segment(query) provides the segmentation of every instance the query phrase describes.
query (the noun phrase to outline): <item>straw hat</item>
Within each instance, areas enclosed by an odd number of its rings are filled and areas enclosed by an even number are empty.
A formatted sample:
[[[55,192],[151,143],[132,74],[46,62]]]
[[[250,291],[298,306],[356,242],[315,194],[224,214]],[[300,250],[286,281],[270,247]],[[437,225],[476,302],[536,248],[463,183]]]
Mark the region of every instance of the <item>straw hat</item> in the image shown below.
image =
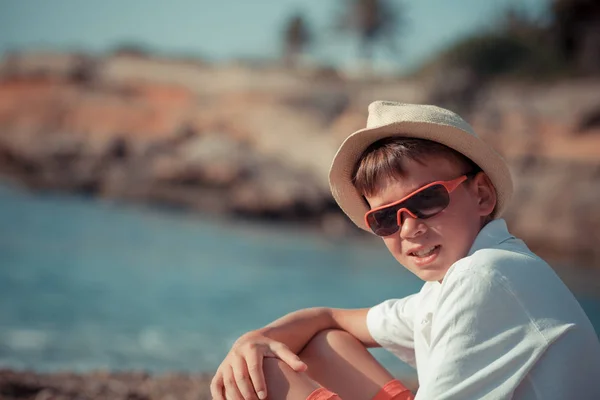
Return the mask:
[[[329,181],[333,196],[341,208],[357,226],[370,232],[364,221],[364,214],[370,209],[361,194],[357,191],[352,183],[352,173],[360,157],[368,146],[380,139],[393,136],[427,139],[443,144],[461,153],[473,161],[488,175],[495,187],[497,194],[497,203],[492,216],[499,219],[505,209],[512,195],[513,187],[511,176],[507,164],[495,150],[476,135],[471,126],[455,113],[439,107],[428,105],[405,104],[386,101],[375,101],[368,106],[369,115],[366,128],[356,131],[345,140],[334,157],[330,170]]]

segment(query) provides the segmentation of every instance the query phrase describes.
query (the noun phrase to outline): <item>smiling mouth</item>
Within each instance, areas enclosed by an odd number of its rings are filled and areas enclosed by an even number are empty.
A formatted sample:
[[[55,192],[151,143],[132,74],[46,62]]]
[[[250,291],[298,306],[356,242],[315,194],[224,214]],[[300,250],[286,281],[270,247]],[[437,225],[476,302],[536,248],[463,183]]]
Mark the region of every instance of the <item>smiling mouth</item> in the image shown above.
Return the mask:
[[[436,246],[432,246],[430,247],[417,252],[411,252],[410,251],[409,256],[420,258],[424,258],[430,256],[441,246],[437,245]]]

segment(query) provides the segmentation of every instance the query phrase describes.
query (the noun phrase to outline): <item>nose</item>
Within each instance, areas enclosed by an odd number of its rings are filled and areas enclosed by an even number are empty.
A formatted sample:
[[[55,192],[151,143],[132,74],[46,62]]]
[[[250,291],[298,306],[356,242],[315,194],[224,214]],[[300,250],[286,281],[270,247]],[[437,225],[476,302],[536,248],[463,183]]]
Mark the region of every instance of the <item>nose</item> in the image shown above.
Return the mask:
[[[403,239],[414,238],[419,236],[425,233],[428,227],[423,223],[423,221],[410,211],[405,209],[398,210],[398,223],[400,227],[400,237]],[[407,215],[403,215],[405,211]]]

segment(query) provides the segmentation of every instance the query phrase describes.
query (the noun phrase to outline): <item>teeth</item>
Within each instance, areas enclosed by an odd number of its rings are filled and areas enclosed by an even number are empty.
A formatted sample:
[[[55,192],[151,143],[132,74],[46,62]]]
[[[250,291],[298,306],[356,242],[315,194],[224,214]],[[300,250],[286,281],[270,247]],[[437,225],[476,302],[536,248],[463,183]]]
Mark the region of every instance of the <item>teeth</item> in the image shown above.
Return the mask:
[[[430,248],[422,251],[416,252],[414,252],[412,253],[418,257],[422,257],[430,255],[434,250],[435,250],[436,246],[434,246]]]

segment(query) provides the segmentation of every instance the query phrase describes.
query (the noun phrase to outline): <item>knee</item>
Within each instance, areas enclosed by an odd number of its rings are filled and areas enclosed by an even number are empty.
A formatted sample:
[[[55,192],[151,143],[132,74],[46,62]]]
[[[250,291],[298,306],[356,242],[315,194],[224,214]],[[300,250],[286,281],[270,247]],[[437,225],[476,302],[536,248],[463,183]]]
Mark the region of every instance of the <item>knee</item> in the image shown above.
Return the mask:
[[[345,344],[349,342],[359,342],[356,338],[349,333],[345,331],[337,329],[328,329],[320,332],[316,334],[310,342],[319,345],[335,346],[335,345],[343,343]]]

